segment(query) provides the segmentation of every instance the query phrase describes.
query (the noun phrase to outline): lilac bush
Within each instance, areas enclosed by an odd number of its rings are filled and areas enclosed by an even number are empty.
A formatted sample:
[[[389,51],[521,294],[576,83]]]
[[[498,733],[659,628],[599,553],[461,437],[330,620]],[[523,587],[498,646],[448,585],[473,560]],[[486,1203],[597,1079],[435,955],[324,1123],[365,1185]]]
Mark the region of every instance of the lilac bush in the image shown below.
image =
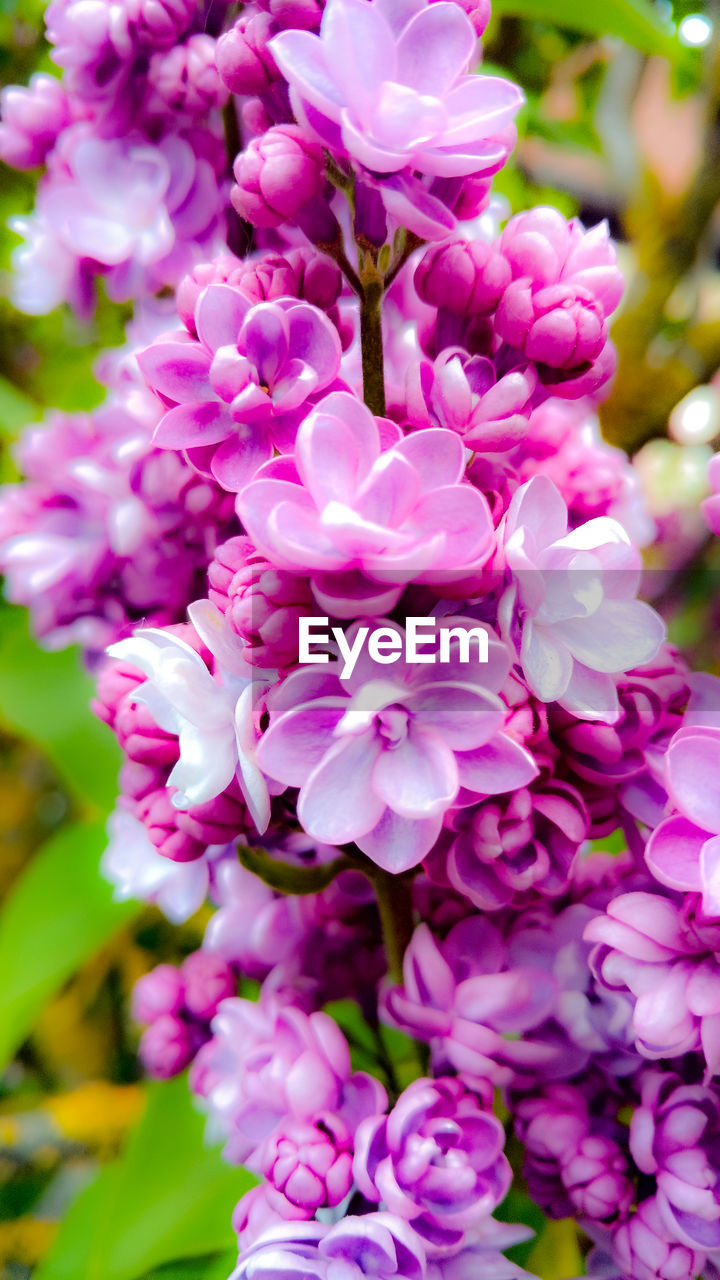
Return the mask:
[[[520,89],[477,68],[488,5],[438,0],[253,0],[242,8],[187,0],[52,0],[45,15],[55,74],[3,91],[0,156],[16,168],[42,168],[34,211],[16,220],[15,302],[32,314],[63,304],[91,317],[99,290],[135,307],[125,346],[98,362],[105,403],[89,414],[56,414],[25,432],[15,451],[23,477],[0,495],[0,562],[10,600],[29,607],[35,632],[49,647],[80,643],[96,681],[95,707],[124,756],[103,870],[119,899],[142,898],[179,924],[201,909],[202,944],[177,967],[162,963],[135,986],[140,1063],[159,1080],[189,1069],[189,1087],[230,1164],[245,1163],[259,1181],[234,1210],[239,1256],[232,1280],[514,1280],[527,1274],[503,1254],[529,1232],[493,1216],[517,1177],[546,1217],[574,1218],[591,1243],[587,1273],[599,1280],[693,1280],[720,1267],[720,730],[718,686],[667,643],[660,614],[640,598],[642,551],[654,534],[632,463],[601,439],[596,412],[616,365],[609,328],[623,285],[609,232],[540,206],[507,218],[491,189],[514,144]],[[715,457],[703,513],[717,533],[719,473]]]

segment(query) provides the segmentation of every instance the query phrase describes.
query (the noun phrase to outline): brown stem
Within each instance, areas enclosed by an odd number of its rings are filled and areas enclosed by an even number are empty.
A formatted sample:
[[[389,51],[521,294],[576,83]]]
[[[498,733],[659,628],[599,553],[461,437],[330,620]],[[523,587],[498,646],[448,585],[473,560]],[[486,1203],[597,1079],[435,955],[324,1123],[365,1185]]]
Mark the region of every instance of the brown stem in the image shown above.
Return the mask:
[[[373,413],[379,416],[385,416],[385,396],[382,332],[382,309],[383,281],[378,278],[365,283],[360,302],[360,316],[361,346],[364,400]]]
[[[411,878],[390,873],[379,867],[363,855],[359,855],[362,861],[355,864],[371,882],[375,891],[388,967],[388,973],[393,982],[401,984],[403,980],[403,959],[414,929],[411,889]]]

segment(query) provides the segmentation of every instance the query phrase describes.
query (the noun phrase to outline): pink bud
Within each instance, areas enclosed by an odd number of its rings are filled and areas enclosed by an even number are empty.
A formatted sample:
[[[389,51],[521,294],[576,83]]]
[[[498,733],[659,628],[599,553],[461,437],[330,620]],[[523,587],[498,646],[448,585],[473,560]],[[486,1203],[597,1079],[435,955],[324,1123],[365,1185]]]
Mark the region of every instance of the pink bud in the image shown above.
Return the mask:
[[[325,182],[324,161],[322,147],[307,140],[300,129],[293,125],[279,125],[270,129],[263,136],[252,140],[246,150],[237,157],[233,168],[237,185],[231,190],[231,201],[238,214],[260,228],[279,227],[284,221],[291,221],[307,201],[323,192]]]

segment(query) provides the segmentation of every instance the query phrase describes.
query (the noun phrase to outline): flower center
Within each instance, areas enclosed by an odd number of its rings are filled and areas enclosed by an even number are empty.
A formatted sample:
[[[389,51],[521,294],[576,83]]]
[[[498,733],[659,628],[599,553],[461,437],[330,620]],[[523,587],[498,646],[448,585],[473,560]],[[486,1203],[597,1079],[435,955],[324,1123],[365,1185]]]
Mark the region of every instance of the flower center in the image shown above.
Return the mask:
[[[409,712],[401,706],[395,704],[381,710],[377,716],[377,723],[380,734],[385,740],[389,749],[395,749],[401,745],[407,737],[409,720]]]

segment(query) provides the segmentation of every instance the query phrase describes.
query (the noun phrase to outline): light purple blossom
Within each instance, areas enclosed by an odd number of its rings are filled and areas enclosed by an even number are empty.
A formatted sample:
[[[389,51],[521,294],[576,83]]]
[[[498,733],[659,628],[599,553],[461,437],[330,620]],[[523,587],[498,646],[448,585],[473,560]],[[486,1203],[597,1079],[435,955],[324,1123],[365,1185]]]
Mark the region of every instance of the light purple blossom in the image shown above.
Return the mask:
[[[253,306],[244,292],[224,284],[209,284],[198,299],[193,318],[199,341],[193,343],[183,331],[156,343],[140,354],[139,363],[149,384],[170,407],[155,430],[154,443],[163,448],[182,449],[227,488],[235,491],[251,480],[260,465],[271,458],[276,447],[286,452],[292,449],[297,428],[309,401],[335,380],[340,365],[341,347],[336,328],[319,309],[290,297]]]
[[[258,749],[258,760],[265,773],[288,786],[299,786],[298,817],[305,830],[317,840],[336,845],[353,841],[379,865],[396,873],[418,864],[440,834],[443,815],[463,790],[490,793],[523,785],[536,774],[531,755],[503,733],[504,707],[494,692],[507,674],[508,658],[503,646],[489,635],[489,665],[462,663],[457,638],[451,642],[451,662],[430,667],[398,661],[385,677],[366,651],[347,678],[306,668],[289,675],[269,700],[270,722]],[[389,635],[402,638],[402,629],[384,620]],[[347,633],[351,643],[359,627],[358,622]],[[336,804],[339,791],[343,793],[343,805]],[[443,619],[445,626],[458,620]]]
[[[454,925],[444,942],[438,942],[424,922],[417,927],[403,959],[404,986],[387,988],[384,999],[385,1016],[394,1025],[430,1045],[435,1072],[459,1071],[470,1088],[486,1088],[488,1079],[502,1084],[511,1081],[514,1071],[533,1070],[558,1056],[555,1047],[538,1042],[530,1032],[553,1010],[557,989],[553,977],[529,966],[510,967],[508,953],[499,933],[486,918],[476,915]]]
[[[515,645],[529,689],[546,703],[555,701],[581,719],[615,721],[620,713],[614,676],[650,661],[657,653],[666,633],[663,622],[648,605],[635,599],[642,563],[625,530],[614,520],[602,516],[568,532],[567,507],[553,483],[540,475],[522,486],[514,495],[502,528],[503,555],[512,580],[501,600],[499,610],[504,635]]]
[[[103,855],[101,866],[102,874],[114,885],[114,897],[118,902],[133,899],[154,903],[173,924],[181,924],[199,909],[207,896],[209,881],[208,857],[203,857],[187,862],[172,861],[158,853],[150,840],[142,823],[123,807],[118,807],[108,822],[110,841]]]
[[[646,861],[652,873],[661,883],[673,888],[703,894],[703,910],[707,916],[720,916],[720,804],[718,800],[717,779],[720,760],[720,726],[692,724],[680,729],[670,741],[664,760],[668,791],[675,812],[664,820],[651,835],[646,851]]]
[[[360,1124],[355,1141],[354,1173],[358,1188],[372,1201],[382,1201],[389,1211],[410,1222],[425,1242],[428,1253],[442,1255],[457,1250],[474,1227],[487,1218],[508,1191],[512,1171],[503,1155],[504,1133],[501,1123],[459,1080],[449,1077],[416,1080],[404,1091],[388,1116],[368,1118]]]
[[[57,77],[42,73],[37,73],[30,78],[28,87],[9,86],[0,93],[0,108],[2,115],[0,126],[0,156],[6,164],[18,169],[30,169],[43,164],[61,132],[71,123],[71,113],[67,95]]]
[[[321,1012],[305,1013],[301,1008],[266,991],[258,1004],[236,997],[222,1002],[212,1025],[213,1037],[199,1054],[193,1067],[192,1088],[204,1100],[211,1119],[211,1131],[226,1139],[225,1154],[230,1161],[261,1167],[265,1142],[290,1120],[309,1121],[325,1112],[337,1115],[352,1134],[363,1117],[385,1110],[385,1092],[378,1081],[364,1073],[352,1073],[347,1042],[333,1019]]]
[[[497,378],[492,361],[483,356],[469,356],[460,348],[449,348],[442,352],[431,365],[425,361],[410,369],[407,392],[408,412],[413,425],[433,425],[450,429],[460,435],[466,447],[480,451],[503,452],[514,447],[527,431],[532,399],[537,379],[533,367],[529,365],[515,369]]]
[[[286,1280],[290,1275],[295,1280],[331,1280],[334,1276],[352,1280],[425,1280],[426,1262],[422,1241],[405,1222],[388,1213],[378,1213],[343,1218],[331,1227],[317,1222],[289,1223],[266,1230],[242,1255],[230,1280]]]
[[[641,1105],[634,1112],[631,1123],[629,1144],[634,1160],[643,1173],[657,1179],[656,1203],[661,1218],[670,1234],[691,1248],[714,1250],[720,1248],[720,1161],[717,1156],[719,1135],[718,1097],[715,1090],[699,1084],[684,1083],[681,1077],[669,1071],[650,1070],[643,1073]]]
[[[500,78],[465,74],[476,49],[476,34],[459,5],[418,0],[410,6],[395,8],[385,0],[328,0],[318,34],[287,30],[270,41],[270,50],[291,87],[291,100],[296,114],[324,144],[339,155],[348,155],[374,173],[393,174],[409,167],[428,174],[451,176],[496,171],[504,162],[514,139],[510,125],[523,99],[517,87]]]
[[[389,611],[397,602],[407,581],[427,582],[452,595],[467,578],[472,583],[493,549],[492,523],[484,497],[463,480],[466,459],[461,441],[453,430],[428,429],[400,438],[398,429],[385,419],[376,419],[362,402],[342,391],[328,396],[302,422],[296,437],[294,461],[284,457],[268,463],[239,495],[238,512],[255,545],[278,567],[311,575],[316,596],[335,616],[348,617]]]

